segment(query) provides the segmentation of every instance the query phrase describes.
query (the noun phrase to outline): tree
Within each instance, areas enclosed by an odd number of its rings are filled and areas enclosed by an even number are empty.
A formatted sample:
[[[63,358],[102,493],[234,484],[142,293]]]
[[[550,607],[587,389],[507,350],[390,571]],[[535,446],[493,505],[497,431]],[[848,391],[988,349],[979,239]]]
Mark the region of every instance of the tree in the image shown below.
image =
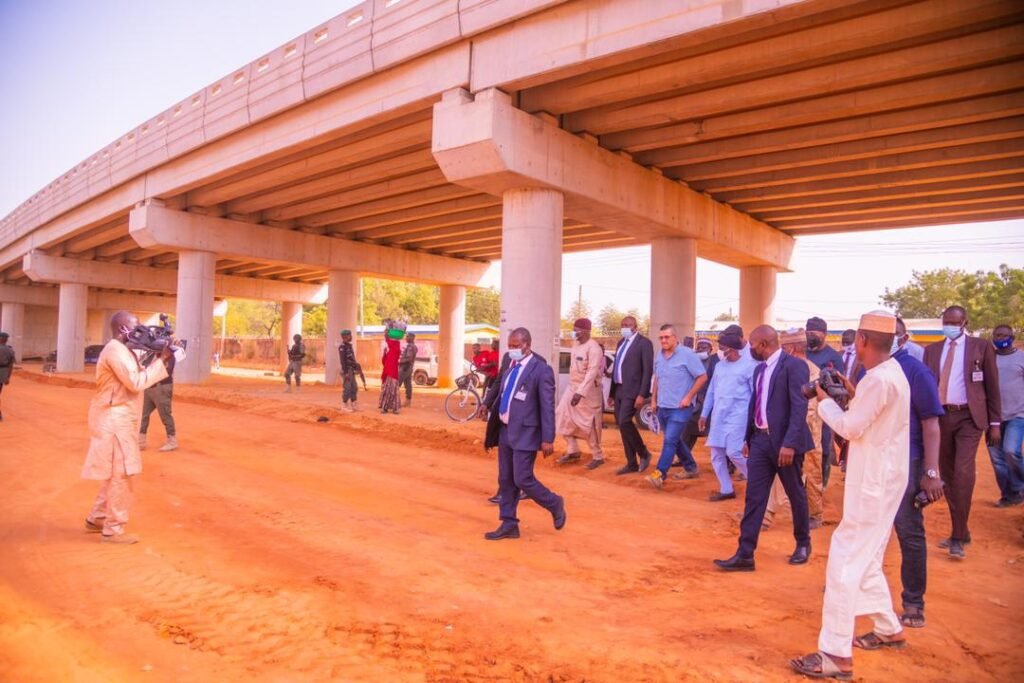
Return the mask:
[[[914,271],[912,282],[894,290],[886,289],[880,299],[883,304],[895,310],[897,314],[905,318],[938,318],[949,305],[962,305],[967,312],[971,330],[990,330],[1000,324],[1009,324],[1019,331],[1024,324],[1024,269],[1010,267],[1004,264],[995,272],[978,271],[973,273],[948,268],[930,271]]]
[[[493,287],[486,289],[471,288],[467,291],[466,302],[466,322],[472,324],[490,324],[496,326],[500,325],[500,292]]]
[[[597,320],[597,330],[602,336],[611,337],[619,335],[621,321],[627,314],[618,309],[614,304],[609,303],[599,312]]]
[[[231,337],[275,337],[275,331],[280,329],[281,317],[281,303],[273,302],[242,300],[231,300],[227,309],[226,332]]]
[[[302,334],[307,337],[326,337],[327,309],[325,304],[303,305],[303,313]]]
[[[575,319],[584,318],[590,318],[591,314],[591,307],[586,301],[580,300],[576,300],[570,306],[566,312],[565,316],[562,320],[561,327],[562,331],[572,330]]]
[[[730,311],[721,313],[714,318],[713,321],[718,322],[727,322],[735,320],[735,316],[730,308]]]

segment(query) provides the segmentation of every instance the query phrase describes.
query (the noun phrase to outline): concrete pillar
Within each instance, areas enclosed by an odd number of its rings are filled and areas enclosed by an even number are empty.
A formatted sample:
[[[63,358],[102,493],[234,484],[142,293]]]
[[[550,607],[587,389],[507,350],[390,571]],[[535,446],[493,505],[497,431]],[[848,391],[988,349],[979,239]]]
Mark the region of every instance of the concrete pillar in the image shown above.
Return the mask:
[[[100,343],[105,344],[112,338],[112,334],[110,324],[113,317],[117,310],[111,309],[102,309],[102,323],[103,327],[101,336],[102,340]]]
[[[466,288],[458,285],[442,285],[440,291],[439,351],[438,385],[442,387],[454,386],[455,380],[463,374],[463,362],[465,355]]]
[[[25,305],[21,303],[3,303],[0,315],[0,329],[9,335],[8,344],[14,349],[16,361],[20,363],[23,356],[25,317]]]
[[[560,311],[563,217],[563,195],[558,191],[535,188],[506,190],[503,194],[503,212],[501,286],[501,330],[503,349],[510,331],[518,327],[525,327],[531,331],[533,350],[546,359],[557,372]]]
[[[175,337],[187,340],[187,356],[185,361],[175,366],[175,382],[185,384],[197,384],[206,380],[210,373],[213,344],[213,315],[216,254],[203,251],[180,251],[179,256],[177,278],[177,302],[175,326]]]
[[[79,284],[61,283],[59,287],[58,314],[57,355],[56,370],[63,373],[80,372],[84,371],[84,356],[87,315],[88,285]]]
[[[744,333],[748,338],[751,331],[756,327],[763,324],[775,325],[774,303],[776,294],[776,280],[777,270],[770,266],[748,266],[740,269],[740,285],[739,320]]]
[[[666,324],[675,325],[680,342],[687,336],[694,336],[696,321],[696,269],[697,247],[695,238],[663,238],[652,239],[651,250],[651,338],[656,339],[661,325]]]
[[[285,301],[281,305],[281,363],[282,367],[286,367],[288,362],[287,353],[292,341],[294,334],[302,334],[302,329],[303,311],[301,303]]]
[[[356,335],[358,315],[360,280],[358,272],[350,271],[330,270],[328,274],[327,323],[327,334],[325,348],[326,384],[340,384],[340,359],[336,349],[341,344],[340,330],[349,329]]]

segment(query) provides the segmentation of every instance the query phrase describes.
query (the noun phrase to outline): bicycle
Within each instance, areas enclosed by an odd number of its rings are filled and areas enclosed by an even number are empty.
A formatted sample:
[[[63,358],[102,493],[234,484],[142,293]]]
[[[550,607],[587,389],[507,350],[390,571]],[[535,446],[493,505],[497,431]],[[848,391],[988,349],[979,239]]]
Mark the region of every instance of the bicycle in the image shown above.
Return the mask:
[[[470,371],[456,380],[456,387],[446,396],[444,404],[446,414],[451,420],[462,423],[471,420],[479,414],[482,404],[482,400],[477,388],[479,384],[479,377],[476,373],[475,368],[471,366]]]

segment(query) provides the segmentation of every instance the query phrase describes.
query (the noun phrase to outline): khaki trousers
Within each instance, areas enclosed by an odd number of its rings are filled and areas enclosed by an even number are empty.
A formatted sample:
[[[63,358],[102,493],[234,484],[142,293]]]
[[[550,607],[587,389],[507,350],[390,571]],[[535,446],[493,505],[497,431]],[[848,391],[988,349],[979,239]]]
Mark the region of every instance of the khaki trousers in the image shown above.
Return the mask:
[[[103,527],[102,533],[106,536],[123,534],[129,518],[129,511],[132,500],[132,491],[131,478],[125,474],[124,458],[119,446],[115,445],[111,478],[102,482],[93,506],[87,518],[89,522]]]

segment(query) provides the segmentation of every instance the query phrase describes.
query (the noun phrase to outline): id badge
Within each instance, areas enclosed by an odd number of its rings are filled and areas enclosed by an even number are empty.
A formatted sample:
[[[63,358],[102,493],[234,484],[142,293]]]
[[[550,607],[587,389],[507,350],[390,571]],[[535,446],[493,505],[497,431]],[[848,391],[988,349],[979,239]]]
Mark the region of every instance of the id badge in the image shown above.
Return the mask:
[[[983,371],[974,371],[972,374],[972,382],[978,383],[984,381],[984,375]]]
[[[525,388],[519,388],[514,395],[515,400],[523,401],[526,399],[527,393]]]

